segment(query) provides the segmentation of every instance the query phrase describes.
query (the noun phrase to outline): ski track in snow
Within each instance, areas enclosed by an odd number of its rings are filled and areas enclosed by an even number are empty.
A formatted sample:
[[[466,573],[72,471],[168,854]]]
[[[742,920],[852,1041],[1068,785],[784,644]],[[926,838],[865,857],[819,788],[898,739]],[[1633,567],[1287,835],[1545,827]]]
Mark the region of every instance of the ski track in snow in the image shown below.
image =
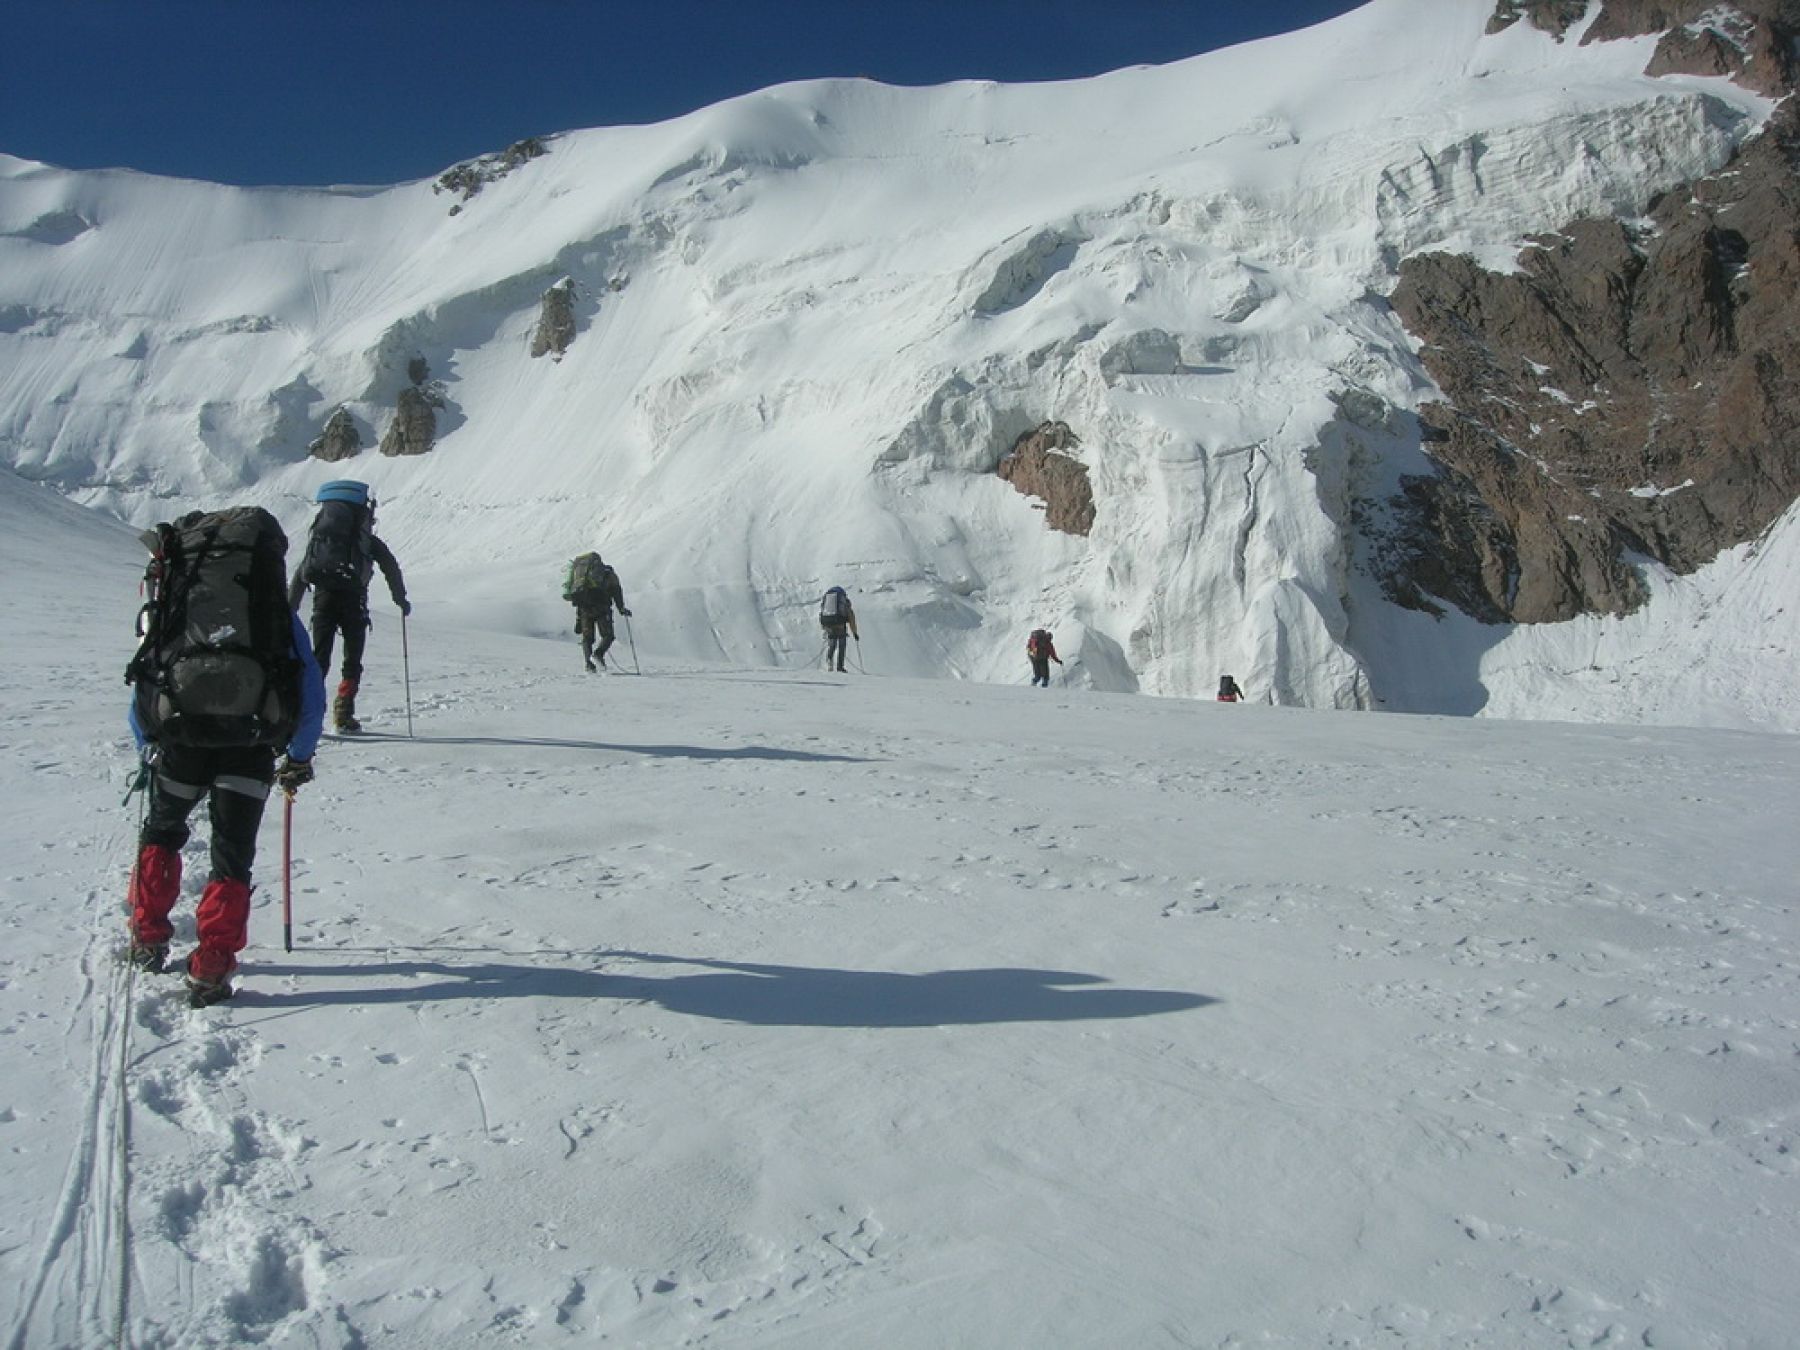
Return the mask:
[[[1797,1090],[1792,848],[1751,805],[1791,794],[1799,768],[1789,739],[1313,714],[856,677],[672,669],[638,678],[581,676],[573,647],[418,626],[413,658],[415,738],[407,740],[395,653],[371,653],[367,737],[329,741],[296,810],[295,952],[279,951],[278,824],[268,827],[240,998],[203,1014],[186,1010],[174,976],[126,982],[114,963],[132,828],[117,809],[124,776],[111,671],[71,672],[64,698],[24,718],[6,778],[10,794],[73,743],[84,757],[53,794],[24,795],[26,839],[71,806],[94,821],[71,850],[20,843],[8,852],[7,920],[16,942],[4,1043],[10,1078],[43,1098],[0,1103],[29,1152],[68,1159],[60,1189],[9,1184],[3,1262],[13,1346],[106,1342],[120,1310],[117,1215],[129,1194],[130,1345],[719,1344],[1740,1344],[1785,1321]],[[88,895],[80,988],[41,901]],[[189,849],[178,953],[204,866],[204,828]],[[128,1112],[116,1100],[118,1038],[129,1023]],[[129,1176],[111,1162],[128,1127]]]

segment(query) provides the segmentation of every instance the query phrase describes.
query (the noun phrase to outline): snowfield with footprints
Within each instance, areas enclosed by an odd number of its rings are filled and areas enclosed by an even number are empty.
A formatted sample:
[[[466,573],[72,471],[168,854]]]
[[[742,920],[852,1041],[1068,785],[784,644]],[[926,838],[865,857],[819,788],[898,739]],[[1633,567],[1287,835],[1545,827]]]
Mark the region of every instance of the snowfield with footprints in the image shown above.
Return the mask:
[[[1644,76],[1654,39],[1582,45],[1519,26],[1487,36],[1491,0],[1379,0],[1314,31],[1077,84],[896,90],[853,79],[782,86],[657,126],[576,131],[464,202],[424,182],[377,188],[241,189],[0,159],[0,936],[0,1335],[7,1350],[616,1345],[738,1347],[1779,1347],[1800,1323],[1800,736],[1800,511],[1686,578],[1645,567],[1652,600],[1635,615],[1504,630],[1390,605],[1348,520],[1426,463],[1402,430],[1434,392],[1384,296],[1401,256],[1442,247],[1507,266],[1526,236],[1714,171],[1763,123],[1769,102],[1721,79]],[[282,808],[265,819],[238,997],[206,1011],[120,960],[139,807],[125,713],[142,528],[199,506],[265,505],[298,545],[321,481],[368,479],[417,608],[406,632],[378,584],[359,738],[327,738],[292,813],[294,949],[282,947]],[[1014,439],[1051,418],[1075,429],[1098,496],[1093,535],[1061,535],[993,470]],[[597,547],[618,567],[633,615],[607,675],[586,676],[557,585],[569,557]],[[863,629],[847,675],[822,670],[818,594],[848,585]],[[404,390],[439,400],[435,448],[395,458],[374,450]],[[527,355],[544,294],[569,279],[580,331],[560,360]],[[1046,623],[1067,662],[1047,691],[1026,687],[1025,634]],[[357,457],[322,465],[306,449],[337,408],[365,435]],[[184,954],[205,869],[204,825],[190,848],[175,953]],[[1205,697],[1230,671],[1250,702]]]
[[[281,950],[279,810],[265,822],[252,936],[234,1002],[190,1012],[173,977],[130,976],[118,958],[134,827],[122,684],[140,552],[129,532],[15,482],[0,499],[0,560],[31,586],[0,589],[12,665],[6,738],[0,1120],[0,1307],[10,1346],[877,1345],[1780,1345],[1794,1323],[1800,1093],[1800,850],[1783,809],[1800,787],[1800,740],[1764,734],[1330,713],[1025,687],[967,684],[884,676],[880,627],[854,649],[868,674],[707,666],[658,656],[651,605],[634,605],[642,675],[585,676],[574,640],[495,634],[426,601],[410,623],[413,734],[409,738],[396,616],[377,607],[362,738],[327,741],[294,810],[294,951]],[[177,940],[187,939],[204,854],[195,843]]]

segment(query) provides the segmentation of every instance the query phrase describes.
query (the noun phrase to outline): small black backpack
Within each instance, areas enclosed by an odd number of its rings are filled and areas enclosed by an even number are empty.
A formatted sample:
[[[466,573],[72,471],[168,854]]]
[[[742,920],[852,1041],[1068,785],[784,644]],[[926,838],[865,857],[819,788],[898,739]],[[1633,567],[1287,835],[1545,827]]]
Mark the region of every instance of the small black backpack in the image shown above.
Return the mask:
[[[344,496],[334,496],[321,502],[311,527],[302,566],[305,579],[310,586],[326,591],[360,591],[366,588],[373,572],[372,523],[373,511],[366,501],[357,501]]]
[[[139,622],[143,641],[125,673],[126,683],[134,685],[138,724],[148,740],[200,748],[285,745],[298,720],[301,662],[295,647],[286,595],[285,536],[273,515],[258,507],[237,507],[214,513],[195,512],[140,536],[153,555],[145,574],[146,602]]]

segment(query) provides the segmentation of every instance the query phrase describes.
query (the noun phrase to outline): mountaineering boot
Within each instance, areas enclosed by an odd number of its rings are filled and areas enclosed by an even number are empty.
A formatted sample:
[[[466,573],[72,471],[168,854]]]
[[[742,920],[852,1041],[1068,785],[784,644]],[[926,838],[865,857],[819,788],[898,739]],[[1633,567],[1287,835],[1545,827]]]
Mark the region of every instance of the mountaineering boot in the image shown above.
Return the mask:
[[[334,729],[341,733],[354,733],[362,731],[362,727],[355,715],[355,697],[358,685],[350,680],[342,680],[337,688],[332,708]]]
[[[191,1007],[202,1007],[231,998],[233,991],[228,979],[236,967],[236,953],[246,945],[248,916],[250,908],[250,886],[242,880],[215,877],[207,883],[196,911],[198,945],[186,962],[187,985]]]
[[[128,949],[127,960],[131,965],[151,974],[162,974],[167,967],[168,943],[145,944],[134,939]]]
[[[186,980],[186,984],[189,1006],[196,1009],[208,1007],[230,999],[235,991],[226,980],[209,981],[200,979],[190,974]]]

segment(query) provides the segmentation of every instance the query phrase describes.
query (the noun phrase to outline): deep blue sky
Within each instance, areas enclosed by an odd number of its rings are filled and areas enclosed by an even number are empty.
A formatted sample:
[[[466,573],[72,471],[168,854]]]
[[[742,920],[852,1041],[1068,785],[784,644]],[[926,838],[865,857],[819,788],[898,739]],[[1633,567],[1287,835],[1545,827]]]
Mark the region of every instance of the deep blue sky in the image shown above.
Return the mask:
[[[859,75],[910,86],[966,78],[1024,81],[1079,77],[1138,63],[1160,63],[1321,21],[1357,7],[1361,0],[628,0],[18,0],[0,9],[0,151],[73,168],[118,167],[239,184],[388,183],[420,178],[528,135],[665,119],[749,90],[793,79]]]

